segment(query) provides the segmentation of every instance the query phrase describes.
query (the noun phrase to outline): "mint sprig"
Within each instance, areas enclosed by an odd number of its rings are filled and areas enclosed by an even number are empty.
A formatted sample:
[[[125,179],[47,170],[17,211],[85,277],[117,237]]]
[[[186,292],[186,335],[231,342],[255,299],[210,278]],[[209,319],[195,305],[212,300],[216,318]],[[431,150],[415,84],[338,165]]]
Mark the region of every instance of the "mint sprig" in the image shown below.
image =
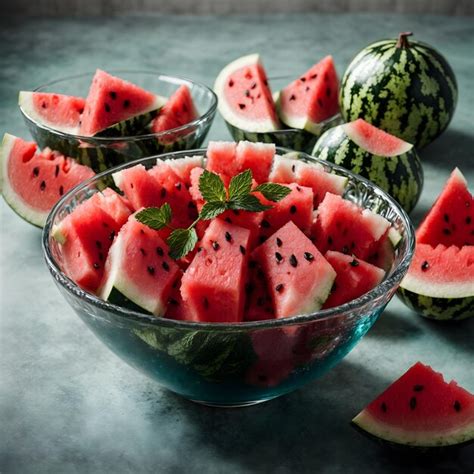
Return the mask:
[[[252,171],[249,169],[233,177],[230,182],[227,191],[220,176],[205,169],[199,179],[199,190],[205,202],[196,220],[187,228],[174,229],[170,224],[172,220],[172,211],[168,203],[163,204],[160,208],[152,207],[142,210],[136,214],[136,219],[140,222],[155,230],[160,230],[166,227],[173,230],[167,239],[170,257],[176,259],[182,258],[194,248],[198,240],[195,225],[201,220],[210,220],[229,210],[242,210],[252,212],[260,212],[271,209],[271,206],[262,203],[254,192],[261,193],[267,201],[278,202],[288,195],[292,191],[289,187],[274,183],[263,183],[252,189]]]

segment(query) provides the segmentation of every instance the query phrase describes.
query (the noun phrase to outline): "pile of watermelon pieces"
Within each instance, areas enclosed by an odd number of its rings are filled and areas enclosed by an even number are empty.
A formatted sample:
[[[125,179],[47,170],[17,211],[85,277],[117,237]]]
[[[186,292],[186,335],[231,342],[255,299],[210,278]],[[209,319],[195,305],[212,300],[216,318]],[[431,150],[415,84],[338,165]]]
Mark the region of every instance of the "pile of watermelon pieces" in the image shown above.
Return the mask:
[[[347,178],[326,172],[321,165],[299,161],[289,156],[275,156],[275,145],[249,142],[210,142],[205,167],[201,156],[161,161],[149,169],[137,164],[113,175],[120,194],[109,188],[81,204],[55,228],[53,235],[60,244],[64,272],[82,288],[112,302],[140,311],[181,320],[208,322],[237,322],[286,317],[341,305],[368,292],[381,282],[393,260],[393,249],[390,238],[393,229],[386,219],[343,198]],[[188,254],[176,260],[170,258],[167,242],[171,229],[154,230],[136,219],[136,213],[145,208],[169,205],[172,211],[172,228],[185,228],[192,224],[204,204],[200,189],[200,177],[206,168],[227,183],[242,170],[250,169],[255,185],[267,182],[280,183],[291,190],[280,202],[269,202],[258,192],[254,193],[261,202],[272,207],[262,212],[228,210],[214,219],[200,221],[197,226],[198,242]]]

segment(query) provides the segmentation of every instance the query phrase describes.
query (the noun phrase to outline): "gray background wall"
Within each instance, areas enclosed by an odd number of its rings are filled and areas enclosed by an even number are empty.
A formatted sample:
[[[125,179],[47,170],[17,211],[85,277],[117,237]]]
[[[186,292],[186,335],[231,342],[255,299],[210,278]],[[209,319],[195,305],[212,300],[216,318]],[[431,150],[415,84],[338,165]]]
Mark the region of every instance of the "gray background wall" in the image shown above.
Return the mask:
[[[462,15],[474,15],[474,0],[2,0],[0,10],[3,15],[15,15],[19,14],[33,16],[95,16],[117,14],[132,12],[151,12],[181,14],[232,14],[247,13],[252,14],[298,12],[367,12],[381,12],[427,14]]]

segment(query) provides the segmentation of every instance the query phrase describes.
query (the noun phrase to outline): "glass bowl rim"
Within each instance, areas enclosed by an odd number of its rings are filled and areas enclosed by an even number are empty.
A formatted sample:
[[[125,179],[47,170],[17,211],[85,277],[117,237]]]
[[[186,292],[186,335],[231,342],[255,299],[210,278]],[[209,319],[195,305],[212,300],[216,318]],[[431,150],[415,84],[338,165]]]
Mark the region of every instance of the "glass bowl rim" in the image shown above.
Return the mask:
[[[174,76],[161,73],[159,71],[145,70],[112,69],[107,72],[114,74],[139,74],[152,75],[156,76],[159,80],[163,79],[171,83],[175,80],[188,83],[199,87],[206,91],[211,97],[211,105],[204,113],[194,120],[183,125],[175,128],[156,133],[119,137],[101,137],[77,135],[61,131],[47,125],[40,123],[28,115],[20,105],[21,114],[37,127],[47,131],[65,139],[81,140],[90,143],[96,142],[103,145],[124,141],[140,141],[146,139],[159,138],[176,133],[201,124],[207,121],[215,114],[218,104],[217,96],[213,90],[203,83],[195,81],[186,77],[178,75]],[[62,83],[66,81],[88,77],[93,77],[95,70],[52,80],[33,89],[32,92],[39,92],[43,89],[55,84]]]
[[[328,166],[333,170],[341,172],[349,178],[363,183],[390,204],[390,209],[394,209],[398,216],[403,222],[406,232],[407,250],[398,266],[392,270],[392,274],[367,293],[342,305],[314,312],[267,320],[234,322],[206,322],[184,321],[161,317],[135,311],[112,304],[82,289],[63,272],[60,268],[51,252],[49,242],[54,220],[66,201],[73,196],[95,182],[120,170],[148,161],[159,159],[163,160],[179,155],[186,156],[205,155],[207,148],[178,151],[137,159],[106,170],[88,179],[69,191],[57,202],[48,215],[42,234],[42,248],[45,261],[55,280],[61,284],[68,292],[94,306],[121,319],[126,323],[138,323],[145,326],[158,327],[169,327],[193,330],[236,331],[282,327],[339,317],[347,318],[354,315],[360,316],[360,310],[367,306],[367,312],[373,300],[380,297],[393,290],[394,286],[406,273],[413,257],[415,245],[415,233],[413,225],[406,212],[393,198],[380,188],[368,180],[340,166],[303,152],[296,152],[288,148],[276,147],[276,153],[296,153],[303,156],[305,160]],[[94,317],[105,319],[103,315],[94,315]]]

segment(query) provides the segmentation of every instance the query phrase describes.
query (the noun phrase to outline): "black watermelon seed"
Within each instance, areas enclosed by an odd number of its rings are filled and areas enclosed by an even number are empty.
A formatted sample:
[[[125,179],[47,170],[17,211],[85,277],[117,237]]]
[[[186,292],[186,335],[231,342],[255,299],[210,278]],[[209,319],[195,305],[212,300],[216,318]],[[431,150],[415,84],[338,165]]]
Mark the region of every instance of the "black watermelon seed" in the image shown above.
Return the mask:
[[[335,281],[332,286],[331,291],[332,292],[336,291],[337,287],[337,285]]]
[[[162,248],[160,247],[156,247],[156,251],[157,255],[162,256],[164,255],[164,252]]]
[[[96,242],[95,240],[95,244],[98,249],[102,249],[102,244],[101,242],[97,240]]]
[[[47,104],[44,102],[42,102],[42,108],[47,108]]]
[[[267,220],[263,219],[261,222],[261,226],[264,228],[270,228],[271,226],[271,225]]]
[[[350,264],[352,267],[356,267],[359,266],[359,262],[355,259],[353,259],[350,263]]]
[[[149,266],[148,265],[147,270],[150,275],[154,275],[155,271],[155,270],[153,266]]]
[[[293,254],[292,254],[289,259],[290,265],[296,268],[298,264],[298,261],[295,255]]]
[[[201,252],[202,251],[202,247],[198,247],[197,252]]]
[[[328,245],[332,245],[333,244],[333,240],[331,236],[328,236],[327,241]]]
[[[231,242],[232,238],[231,234],[227,231],[225,233],[225,238],[227,242]]]
[[[239,248],[240,251],[242,255],[245,255],[246,254],[246,250],[244,246],[240,245]]]
[[[449,222],[449,215],[445,213],[443,216],[444,221],[447,223]]]
[[[297,207],[294,205],[293,204],[290,208],[290,212],[291,214],[295,214],[297,211]]]
[[[203,301],[203,305],[204,309],[208,309],[209,307],[209,302],[206,296],[205,298],[204,296]]]
[[[61,197],[64,193],[64,187],[61,185],[59,189],[59,194]]]
[[[112,231],[109,235],[109,240],[112,241],[114,239],[115,235],[115,231]]]
[[[275,286],[275,290],[279,293],[281,293],[283,291],[284,287],[284,285],[280,283]]]
[[[100,267],[99,263],[95,262],[93,265],[93,268],[97,270],[97,269],[101,268]]]
[[[249,268],[255,268],[257,266],[257,262],[253,260],[250,260],[249,263]]]
[[[246,97],[249,97],[250,95],[250,91],[249,90],[245,90],[244,93]]]
[[[141,248],[139,249],[141,254],[144,256],[146,255],[146,253],[145,249]]]
[[[278,252],[275,252],[275,257],[278,263],[282,261],[283,259],[282,255]]]
[[[224,220],[229,223],[232,223],[232,220],[228,217],[227,216]]]
[[[181,182],[179,182],[175,184],[175,188],[179,191],[181,190],[182,186]]]
[[[161,199],[162,198],[164,198],[166,196],[167,192],[165,188],[162,188],[160,192]]]
[[[228,83],[229,87],[233,87],[234,86],[234,82],[231,78]]]
[[[296,186],[296,190],[299,192],[301,192],[302,191],[300,186]]]
[[[314,260],[314,255],[309,252],[304,252],[304,258],[308,261],[310,262]]]
[[[220,247],[219,243],[216,241],[212,241],[212,246],[215,251],[217,251]]]
[[[105,103],[104,107],[106,112],[110,112],[111,111],[110,107],[108,103]]]
[[[451,233],[450,229],[446,228],[443,229],[443,234],[447,235],[451,235]]]
[[[261,244],[265,242],[266,241],[266,237],[264,236],[259,236],[259,241]]]
[[[470,216],[467,216],[465,220],[466,224],[469,224],[467,225],[471,224],[471,222],[472,220]]]
[[[326,90],[326,96],[329,97],[331,96],[331,89],[328,87]]]
[[[130,101],[127,99],[123,101],[123,108],[125,108],[125,109],[129,107],[130,105]]]
[[[245,108],[247,106],[245,104],[239,103],[238,105],[241,110]]]
[[[168,303],[172,305],[176,305],[175,306],[179,305],[179,303],[176,299],[172,298],[169,298]]]
[[[36,178],[38,176],[40,171],[39,167],[35,167],[33,170],[33,174]]]
[[[110,90],[109,95],[112,100],[115,100],[117,97],[117,93],[115,91],[111,91]]]
[[[267,78],[266,80],[265,78],[263,82],[266,87],[268,84]]]
[[[292,94],[289,99],[291,101],[292,101],[296,100],[296,96],[293,94]]]
[[[457,400],[456,400],[453,405],[453,409],[454,407],[455,411],[460,412],[461,410],[461,405],[459,401]]]
[[[321,99],[319,98],[318,97],[317,101],[320,107],[323,107],[323,104]]]
[[[417,400],[416,397],[411,397],[409,404],[411,410],[414,410],[415,409],[417,404]]]
[[[278,247],[281,247],[282,245],[282,241],[281,239],[277,237],[276,239],[276,243]]]
[[[99,252],[98,255],[100,261],[103,261],[104,259],[104,254],[101,252]]]
[[[415,384],[417,385],[414,385],[413,390],[416,392],[421,392],[424,388],[424,386],[419,384]]]
[[[245,285],[245,291],[247,295],[250,295],[254,290],[254,285],[250,282]]]
[[[313,74],[309,77],[312,79],[313,79],[317,78],[318,74],[316,73],[314,74]]]
[[[301,77],[300,80],[301,82],[305,82],[306,80],[306,78],[305,77]]]
[[[296,169],[295,165],[292,165],[292,169],[291,167],[293,173],[294,173]]]
[[[310,87],[308,86],[306,86],[305,90],[306,92],[310,90]]]
[[[252,89],[252,90],[256,88],[257,85],[255,81],[254,84],[253,82],[250,88]]]
[[[144,235],[145,233],[143,229],[140,229],[140,234]]]
[[[58,177],[60,169],[59,165],[56,165],[55,170],[55,177]]]
[[[170,268],[168,263],[165,261],[163,261],[162,264],[162,268],[167,272],[169,272]]]
[[[382,412],[386,413],[387,411],[387,406],[385,402],[382,402],[380,406],[380,407],[382,411]]]
[[[40,183],[40,190],[43,191],[45,190],[46,186],[46,184],[44,180]]]
[[[261,279],[264,279],[265,277],[265,276],[262,270],[260,268],[257,272],[257,277]]]
[[[423,271],[427,271],[429,267],[429,265],[428,261],[425,260],[421,265],[421,270]]]

